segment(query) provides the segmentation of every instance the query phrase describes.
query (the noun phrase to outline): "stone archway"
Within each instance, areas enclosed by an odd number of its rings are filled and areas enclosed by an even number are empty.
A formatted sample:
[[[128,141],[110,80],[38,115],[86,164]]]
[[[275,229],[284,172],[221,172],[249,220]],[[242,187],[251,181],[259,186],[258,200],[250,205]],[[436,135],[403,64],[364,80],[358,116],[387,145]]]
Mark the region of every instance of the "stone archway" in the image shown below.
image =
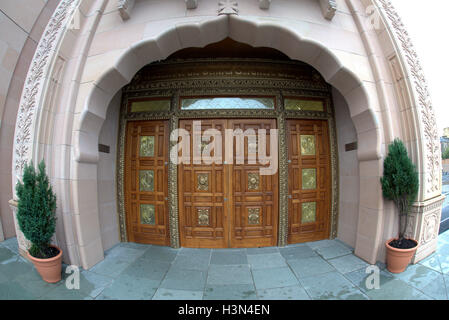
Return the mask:
[[[227,37],[257,47],[268,47],[276,49],[286,54],[292,59],[303,61],[311,65],[320,72],[327,82],[340,91],[347,101],[351,117],[357,131],[359,148],[358,157],[360,164],[360,179],[361,185],[378,178],[381,154],[381,139],[380,130],[371,101],[363,82],[334,55],[331,50],[317,42],[305,38],[289,29],[274,23],[259,23],[236,16],[222,16],[200,23],[186,23],[168,29],[154,38],[143,40],[133,45],[120,55],[101,76],[94,80],[85,99],[84,107],[80,120],[74,127],[75,142],[74,147],[76,161],[72,163],[73,181],[72,202],[78,203],[75,226],[80,248],[81,265],[88,269],[103,258],[101,239],[94,241],[100,234],[98,220],[98,200],[87,191],[96,188],[96,176],[87,182],[78,181],[82,172],[96,172],[99,157],[97,147],[100,130],[105,119],[109,102],[117,91],[129,82],[136,72],[145,65],[154,61],[161,60],[178,50],[189,47],[202,47],[208,44],[222,40]],[[382,230],[382,200],[381,193],[371,194],[371,190],[364,188],[359,191],[362,202],[369,200],[377,215],[359,208],[359,217],[370,224],[360,224],[357,233],[356,254],[371,263],[375,263]]]

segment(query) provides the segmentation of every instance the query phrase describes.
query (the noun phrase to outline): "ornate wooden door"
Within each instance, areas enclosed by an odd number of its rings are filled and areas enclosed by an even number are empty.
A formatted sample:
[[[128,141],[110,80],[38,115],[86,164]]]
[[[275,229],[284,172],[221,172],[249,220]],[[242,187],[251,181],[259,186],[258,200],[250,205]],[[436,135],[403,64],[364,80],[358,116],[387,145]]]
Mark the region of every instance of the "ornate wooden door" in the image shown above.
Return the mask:
[[[329,238],[330,222],[330,201],[331,189],[330,154],[327,120],[287,120],[288,161],[289,177],[288,181],[289,193],[288,244],[319,240]]]
[[[227,201],[228,187],[228,182],[226,170],[224,164],[206,164],[202,163],[198,164],[193,163],[193,147],[199,147],[202,152],[205,145],[210,143],[207,141],[200,142],[200,146],[194,145],[193,132],[193,120],[180,120],[179,127],[186,130],[190,135],[190,151],[191,159],[190,164],[182,163],[178,167],[179,222],[180,230],[181,246],[189,247],[220,248],[227,247],[228,243],[228,234],[227,215],[229,202]],[[201,120],[201,132],[210,129],[216,129],[224,136],[225,134],[226,120]],[[224,154],[224,144],[222,144],[222,154]],[[215,156],[215,150],[210,153]]]
[[[125,194],[125,205],[126,211],[128,240],[132,242],[165,245],[169,245],[168,216],[168,158],[169,152],[168,148],[169,128],[169,121],[136,121],[127,123],[125,159],[125,174],[124,178]]]
[[[278,215],[278,180],[277,165],[275,174],[271,175],[260,175],[259,169],[263,167],[258,160],[255,164],[248,164],[248,153],[256,149],[258,141],[255,143],[246,137],[244,140],[244,164],[238,164],[237,157],[236,143],[234,143],[233,158],[233,163],[230,167],[230,192],[231,210],[229,222],[230,226],[230,247],[252,247],[275,246],[277,243]],[[228,120],[227,127],[233,130],[241,129],[244,132],[252,128],[257,135],[258,129],[266,129],[266,145],[267,155],[269,155],[270,145],[270,129],[276,129],[276,120],[263,120],[259,119],[243,120],[240,119],[236,120]]]
[[[276,120],[226,120],[210,119],[201,121],[201,131],[215,129],[222,133],[222,164],[192,164],[181,164],[178,168],[179,215],[181,242],[181,246],[192,247],[204,247],[215,248],[273,246],[277,244],[278,204],[278,172],[271,176],[260,176],[259,172],[260,164],[248,164],[248,147],[248,139],[244,138],[244,155],[243,164],[237,164],[237,153],[234,141],[233,156],[233,164],[225,164],[225,129],[267,129],[267,147],[269,151],[269,130],[276,127]],[[181,120],[179,127],[193,133],[193,120]],[[190,154],[193,155],[193,135],[190,133]]]

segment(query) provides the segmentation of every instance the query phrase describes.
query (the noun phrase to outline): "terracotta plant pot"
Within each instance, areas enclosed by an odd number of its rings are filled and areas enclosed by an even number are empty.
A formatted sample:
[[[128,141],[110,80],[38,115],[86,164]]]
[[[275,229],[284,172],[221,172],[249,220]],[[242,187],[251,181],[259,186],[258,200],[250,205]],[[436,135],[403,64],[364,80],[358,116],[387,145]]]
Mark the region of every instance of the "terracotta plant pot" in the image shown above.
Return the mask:
[[[411,239],[407,239],[415,242],[416,246],[414,248],[406,249],[401,249],[395,248],[389,245],[390,241],[397,240],[397,238],[392,238],[385,242],[387,253],[387,258],[386,256],[387,264],[387,269],[392,273],[401,273],[406,269],[410,262],[416,251],[418,246],[418,241]]]
[[[59,250],[59,254],[52,258],[46,259],[42,259],[36,258],[32,256],[27,252],[28,257],[35,267],[38,272],[41,276],[43,280],[49,283],[55,283],[61,281],[62,267],[62,251],[59,247],[53,246]]]

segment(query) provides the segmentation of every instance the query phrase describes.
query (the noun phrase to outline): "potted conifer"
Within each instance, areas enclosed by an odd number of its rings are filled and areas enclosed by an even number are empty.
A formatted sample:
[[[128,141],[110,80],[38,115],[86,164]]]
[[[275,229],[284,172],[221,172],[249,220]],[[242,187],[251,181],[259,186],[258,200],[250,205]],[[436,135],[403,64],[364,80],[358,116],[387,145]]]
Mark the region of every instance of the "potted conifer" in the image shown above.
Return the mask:
[[[405,238],[405,234],[408,223],[408,218],[411,206],[417,197],[419,186],[419,180],[416,168],[409,157],[406,149],[401,140],[396,139],[389,145],[388,154],[384,161],[384,171],[381,183],[384,197],[390,200],[393,200],[398,209],[399,215],[399,237],[390,239],[386,242],[387,256],[387,269],[393,273],[399,273],[404,271],[410,262],[417,249],[418,244],[417,240]]]
[[[62,259],[62,250],[56,246],[51,245],[51,240],[55,232],[56,220],[56,197],[52,190],[50,183],[45,171],[45,164],[42,159],[38,167],[38,171],[36,172],[32,163],[25,166],[22,181],[17,183],[16,188],[18,200],[17,220],[20,228],[24,235],[31,243],[30,247],[27,254],[29,259],[34,265],[44,281],[51,283],[57,282],[61,280]]]

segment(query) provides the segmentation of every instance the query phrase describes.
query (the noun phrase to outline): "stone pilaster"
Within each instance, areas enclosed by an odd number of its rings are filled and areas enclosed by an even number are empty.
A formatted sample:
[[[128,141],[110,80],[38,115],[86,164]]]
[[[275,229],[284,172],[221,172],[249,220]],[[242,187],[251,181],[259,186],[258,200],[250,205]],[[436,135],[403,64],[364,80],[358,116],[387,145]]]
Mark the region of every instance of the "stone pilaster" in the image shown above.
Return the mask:
[[[421,202],[414,203],[411,209],[408,226],[406,232],[406,237],[416,239],[419,243],[418,248],[414,257],[411,263],[416,263],[433,253],[437,248],[437,244],[442,207],[445,197],[446,196],[443,195]]]

